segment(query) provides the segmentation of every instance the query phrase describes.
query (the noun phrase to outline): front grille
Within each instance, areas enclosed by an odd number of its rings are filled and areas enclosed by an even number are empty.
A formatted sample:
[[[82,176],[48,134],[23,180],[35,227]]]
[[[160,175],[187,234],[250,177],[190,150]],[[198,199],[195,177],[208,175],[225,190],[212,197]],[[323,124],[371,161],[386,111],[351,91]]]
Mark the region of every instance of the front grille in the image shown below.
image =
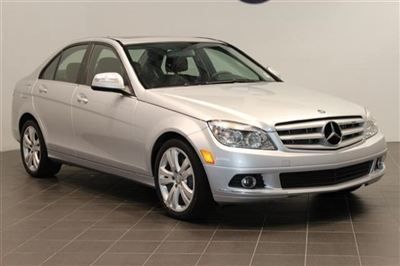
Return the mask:
[[[371,161],[366,162],[350,166],[334,169],[315,171],[299,172],[281,173],[280,176],[281,188],[296,188],[313,187],[333,185],[352,180],[369,174],[373,162]]]
[[[341,148],[352,145],[363,140],[364,126],[364,119],[360,116],[349,116],[345,117],[330,117],[319,119],[313,119],[298,121],[294,121],[279,123],[274,126],[283,144],[290,149],[313,150],[322,150],[327,149],[332,150]],[[325,138],[323,130],[325,125],[330,122],[334,122],[339,124],[342,135],[342,139],[340,143],[336,145],[329,144]]]

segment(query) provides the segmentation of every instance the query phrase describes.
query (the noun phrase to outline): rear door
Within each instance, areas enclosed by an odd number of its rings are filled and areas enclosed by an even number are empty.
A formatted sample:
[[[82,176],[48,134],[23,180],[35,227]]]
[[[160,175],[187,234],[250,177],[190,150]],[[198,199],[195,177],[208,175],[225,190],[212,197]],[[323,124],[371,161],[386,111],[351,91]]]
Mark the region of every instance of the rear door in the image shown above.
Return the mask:
[[[78,86],[78,81],[83,67],[83,63],[86,56],[88,46],[87,42],[67,47],[54,58],[44,69],[40,75],[39,79],[33,90],[34,106],[39,119],[41,123],[43,133],[44,133],[48,149],[69,154],[75,153],[72,148],[74,139],[73,134],[71,111],[71,100],[74,93]]]

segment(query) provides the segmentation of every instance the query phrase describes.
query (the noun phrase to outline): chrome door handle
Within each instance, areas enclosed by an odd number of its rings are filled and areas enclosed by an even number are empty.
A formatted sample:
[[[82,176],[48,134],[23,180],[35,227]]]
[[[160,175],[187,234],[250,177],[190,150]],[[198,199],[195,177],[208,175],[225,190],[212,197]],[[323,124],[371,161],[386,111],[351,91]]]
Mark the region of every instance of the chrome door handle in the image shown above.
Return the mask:
[[[88,102],[88,100],[86,96],[82,94],[78,94],[77,97],[77,101],[78,103],[82,103],[87,104]]]
[[[48,90],[46,90],[48,89],[42,86],[40,86],[39,89],[39,93],[47,93]]]

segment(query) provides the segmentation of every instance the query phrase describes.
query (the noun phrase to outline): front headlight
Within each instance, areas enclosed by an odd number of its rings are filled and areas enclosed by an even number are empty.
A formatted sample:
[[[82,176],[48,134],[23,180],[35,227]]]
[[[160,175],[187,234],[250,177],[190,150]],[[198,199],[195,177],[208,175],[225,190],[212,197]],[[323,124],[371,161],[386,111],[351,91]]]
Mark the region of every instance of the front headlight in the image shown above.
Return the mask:
[[[375,119],[373,118],[369,112],[368,110],[367,113],[367,119],[365,125],[365,138],[367,139],[377,134],[379,130]]]
[[[234,122],[226,121],[209,121],[208,125],[212,133],[217,140],[224,145],[231,147],[253,149],[272,150],[276,150],[275,146],[268,135],[268,133],[261,129],[248,125]]]

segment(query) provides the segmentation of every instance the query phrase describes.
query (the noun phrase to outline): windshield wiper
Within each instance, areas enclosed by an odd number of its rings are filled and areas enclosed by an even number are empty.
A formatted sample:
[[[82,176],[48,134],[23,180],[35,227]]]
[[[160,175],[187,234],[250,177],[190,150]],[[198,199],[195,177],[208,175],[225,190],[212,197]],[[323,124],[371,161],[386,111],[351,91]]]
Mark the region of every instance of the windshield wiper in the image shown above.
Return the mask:
[[[204,85],[221,84],[227,84],[232,83],[230,84],[237,83],[247,83],[262,82],[262,80],[258,80],[242,79],[232,79],[230,80],[211,81],[203,81],[191,82],[187,82],[181,85],[182,86],[186,87],[187,86],[197,86]]]
[[[260,82],[260,80],[243,79],[232,79],[228,80],[223,80],[213,81],[209,81],[203,82],[206,84],[218,84],[235,83],[247,83]]]

